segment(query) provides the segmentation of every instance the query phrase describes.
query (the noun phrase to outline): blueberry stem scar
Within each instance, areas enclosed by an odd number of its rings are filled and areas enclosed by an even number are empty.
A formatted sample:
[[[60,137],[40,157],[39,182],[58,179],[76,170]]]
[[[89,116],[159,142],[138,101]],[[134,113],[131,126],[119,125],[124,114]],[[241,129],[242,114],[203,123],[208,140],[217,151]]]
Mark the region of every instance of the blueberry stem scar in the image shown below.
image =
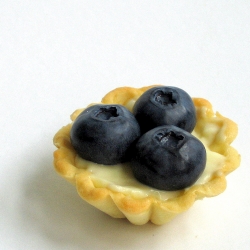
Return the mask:
[[[176,148],[180,142],[181,141],[184,139],[184,136],[180,135],[176,135],[173,131],[172,131],[165,133],[165,134],[161,132],[159,134],[158,133],[156,137],[159,142],[164,145],[164,144],[168,144],[170,146],[174,148]]]
[[[155,101],[159,103],[164,106],[170,105],[172,106],[177,103],[173,96],[173,93],[171,92],[164,93],[163,91],[157,91],[155,97]]]
[[[107,108],[100,108],[98,113],[97,111],[96,117],[103,120],[108,120],[114,117],[118,117],[119,115],[117,111],[116,107],[109,107]]]

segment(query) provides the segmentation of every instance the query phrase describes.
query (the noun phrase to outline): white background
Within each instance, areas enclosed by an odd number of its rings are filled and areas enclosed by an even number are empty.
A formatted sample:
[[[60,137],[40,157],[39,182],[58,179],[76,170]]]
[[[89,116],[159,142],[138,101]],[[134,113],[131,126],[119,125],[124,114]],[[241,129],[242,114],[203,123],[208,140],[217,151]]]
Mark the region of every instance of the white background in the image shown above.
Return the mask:
[[[250,241],[250,217],[249,172],[250,160],[249,154],[250,92],[249,88],[250,70],[250,1],[177,1],[134,1],[34,0],[1,0],[0,5],[0,99],[1,129],[0,160],[0,249],[61,249],[186,249],[249,249]],[[84,107],[91,102],[97,102],[109,91],[118,86],[128,86],[139,87],[158,83],[184,88],[192,97],[202,97],[211,101],[215,110],[237,122],[239,126],[239,135],[233,144],[242,155],[241,167],[227,177],[228,186],[226,191],[217,197],[196,202],[192,208],[164,226],[156,226],[149,224],[142,226],[131,225],[125,220],[113,219],[92,207],[79,198],[74,188],[55,173],[52,163],[52,154],[55,149],[52,143],[52,139],[57,130],[70,122],[69,116],[75,109]]]

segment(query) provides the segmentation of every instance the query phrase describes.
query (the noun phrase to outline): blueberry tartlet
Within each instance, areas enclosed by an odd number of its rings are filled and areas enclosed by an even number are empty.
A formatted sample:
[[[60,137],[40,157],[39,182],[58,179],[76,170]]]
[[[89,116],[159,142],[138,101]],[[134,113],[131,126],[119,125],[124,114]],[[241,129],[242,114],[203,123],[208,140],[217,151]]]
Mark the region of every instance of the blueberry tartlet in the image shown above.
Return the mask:
[[[226,187],[226,175],[236,169],[240,163],[240,155],[231,145],[238,132],[237,124],[213,110],[210,102],[201,98],[192,98],[183,90],[175,87],[163,86],[149,86],[141,88],[123,87],[115,89],[105,95],[100,104],[90,104],[87,108],[76,110],[71,116],[72,122],[58,131],[54,137],[54,144],[58,148],[54,153],[54,165],[57,172],[75,186],[80,196],[90,204],[115,218],[126,218],[135,225],[142,225],[150,221],[157,225],[165,224],[180,213],[185,211],[191,207],[195,201],[207,197],[213,197],[223,192]]]

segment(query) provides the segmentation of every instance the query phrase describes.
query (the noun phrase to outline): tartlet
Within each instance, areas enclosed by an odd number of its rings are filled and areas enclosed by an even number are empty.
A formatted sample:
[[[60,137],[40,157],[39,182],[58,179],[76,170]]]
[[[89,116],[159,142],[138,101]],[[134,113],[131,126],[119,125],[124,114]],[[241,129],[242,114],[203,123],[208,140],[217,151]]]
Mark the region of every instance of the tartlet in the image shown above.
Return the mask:
[[[126,163],[115,166],[105,166],[97,164],[81,159],[77,154],[71,144],[70,137],[70,132],[73,122],[84,109],[77,109],[71,116],[72,122],[58,131],[54,137],[54,145],[58,148],[54,153],[54,165],[56,170],[60,175],[71,183],[76,186],[77,191],[82,198],[90,204],[109,215],[115,218],[126,218],[132,223],[136,225],[142,225],[150,221],[158,226],[168,222],[181,212],[185,211],[191,207],[195,201],[207,197],[213,197],[223,192],[226,187],[226,175],[236,169],[240,163],[240,156],[237,151],[230,145],[237,135],[238,131],[237,124],[231,120],[214,111],[210,102],[201,98],[192,98],[196,108],[197,122],[193,134],[203,142],[208,152],[207,165],[204,173],[196,183],[192,186],[183,190],[171,192],[157,190],[146,186],[136,181],[131,172],[129,167]],[[156,85],[141,88],[123,87],[115,89],[104,96],[101,103],[106,104],[120,104],[125,106],[131,111],[136,100],[147,90]],[[122,181],[123,177],[127,178],[128,181]],[[113,175],[115,180],[112,180]]]

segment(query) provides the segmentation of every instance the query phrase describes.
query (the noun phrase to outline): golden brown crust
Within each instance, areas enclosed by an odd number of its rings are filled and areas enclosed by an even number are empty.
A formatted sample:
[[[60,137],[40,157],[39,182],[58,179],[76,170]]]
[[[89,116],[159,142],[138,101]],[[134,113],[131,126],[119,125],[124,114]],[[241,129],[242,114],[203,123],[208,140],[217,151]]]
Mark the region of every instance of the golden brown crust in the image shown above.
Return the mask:
[[[165,201],[161,200],[155,197],[137,198],[113,191],[105,187],[95,187],[88,170],[80,171],[75,165],[76,153],[71,145],[69,135],[72,123],[60,129],[54,137],[54,145],[58,148],[54,153],[54,165],[57,172],[64,178],[76,186],[78,193],[83,199],[97,208],[115,218],[127,218],[132,224],[141,225],[150,221],[155,224],[160,225],[166,223],[180,213],[190,208],[195,201],[202,198],[216,196],[225,190],[226,186],[226,175],[237,168],[240,163],[240,156],[236,150],[229,145],[234,140],[237,135],[237,125],[229,119],[224,117],[218,113],[214,113],[212,106],[207,100],[200,98],[194,98],[193,100],[197,110],[197,115],[198,121],[195,130],[201,137],[205,132],[202,130],[204,123],[215,123],[219,125],[220,129],[214,138],[210,145],[210,149],[223,155],[226,157],[225,164],[221,170],[221,175],[215,175],[205,184],[193,186],[187,190],[183,190],[179,196]],[[123,87],[113,90],[103,97],[102,103],[109,104],[119,104],[126,105],[129,101],[138,99],[142,93],[153,86],[139,88]],[[72,114],[71,118],[73,122],[83,109],[79,109]]]

